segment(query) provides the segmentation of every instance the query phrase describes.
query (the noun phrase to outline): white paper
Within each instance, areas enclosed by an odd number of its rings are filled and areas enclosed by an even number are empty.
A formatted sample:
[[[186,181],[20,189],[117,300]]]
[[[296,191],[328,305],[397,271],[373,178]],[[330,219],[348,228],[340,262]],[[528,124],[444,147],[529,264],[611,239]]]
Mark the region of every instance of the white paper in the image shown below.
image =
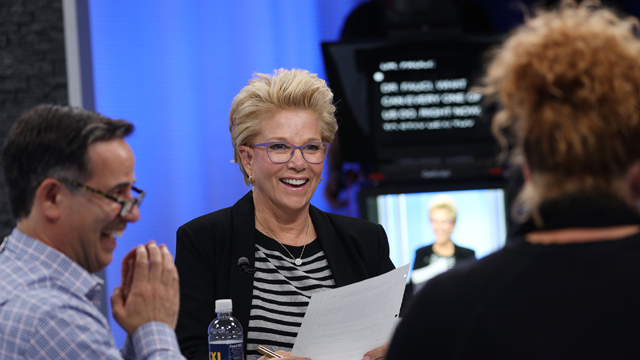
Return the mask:
[[[297,336],[292,352],[292,356],[305,357],[315,360],[361,360],[365,353],[389,342],[399,318],[399,313],[409,269],[409,264],[402,267],[370,279],[346,286],[313,294]]]
[[[432,278],[438,275],[447,271],[449,267],[448,268],[448,263],[446,258],[439,258],[427,266],[418,269],[414,269],[411,276],[411,282],[415,284],[419,284],[423,283]]]

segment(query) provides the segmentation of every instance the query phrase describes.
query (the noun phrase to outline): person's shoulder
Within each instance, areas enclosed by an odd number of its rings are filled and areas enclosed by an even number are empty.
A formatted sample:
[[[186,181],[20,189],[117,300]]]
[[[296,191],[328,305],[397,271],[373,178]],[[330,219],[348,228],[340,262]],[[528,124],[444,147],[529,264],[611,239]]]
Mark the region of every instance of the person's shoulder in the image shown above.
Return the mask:
[[[30,354],[39,353],[45,351],[53,358],[62,358],[60,354],[66,354],[70,347],[83,352],[87,349],[77,344],[84,342],[95,343],[109,338],[108,321],[96,306],[78,294],[71,293],[62,288],[54,286],[41,286],[24,288],[13,293],[13,296],[0,305],[0,353],[6,354],[5,349],[10,353],[20,354],[14,358],[21,358],[27,354],[27,358],[31,358]],[[50,341],[56,338],[60,341]]]
[[[437,276],[429,281],[425,286],[439,293],[446,293],[453,297],[458,296],[464,297],[474,293],[478,294],[482,293],[489,294],[489,290],[500,283],[499,279],[507,276],[511,277],[514,272],[518,272],[521,267],[526,266],[526,259],[516,252],[506,251],[506,249],[501,249],[476,261],[460,263],[455,267],[442,274]]]
[[[338,228],[349,229],[367,230],[374,231],[378,231],[380,225],[371,222],[363,219],[348,216],[326,212],[316,209],[320,213],[328,218],[333,225]]]
[[[211,231],[221,226],[229,226],[233,217],[234,212],[238,212],[243,213],[247,212],[250,207],[252,207],[252,196],[250,191],[249,193],[236,202],[233,206],[227,207],[195,218],[187,222],[179,227],[179,232],[184,229],[188,229],[193,232]]]
[[[327,225],[332,228],[341,240],[349,239],[365,246],[370,246],[376,243],[375,241],[370,241],[373,239],[386,240],[386,235],[382,226],[366,220],[347,216],[320,211],[322,215],[329,221],[320,225]],[[313,225],[318,226],[315,221]]]
[[[192,229],[197,229],[205,227],[215,223],[223,223],[227,222],[231,215],[231,211],[232,207],[227,207],[195,218],[180,226],[185,227]]]
[[[209,240],[214,239],[229,238],[231,233],[233,220],[231,208],[225,208],[220,210],[200,216],[184,224],[177,229],[176,234],[178,246],[189,244],[199,244],[205,248],[209,249],[217,243]]]
[[[455,245],[455,250],[457,254],[458,257],[461,258],[474,257],[475,255],[475,251],[471,249],[457,245]]]
[[[0,302],[0,322],[6,325],[19,323],[21,327],[36,326],[37,323],[47,319],[54,319],[62,317],[68,317],[70,312],[84,314],[93,317],[100,318],[97,308],[79,294],[74,293],[63,286],[61,282],[52,277],[43,275],[32,279],[30,282],[8,292]]]
[[[0,258],[0,303],[10,298],[25,292],[36,284],[50,282],[52,281],[48,269],[38,262],[32,262],[28,263],[21,259],[5,253]]]
[[[44,268],[43,270],[32,275],[24,285],[20,292],[20,297],[27,299],[37,305],[41,303],[41,307],[47,311],[57,311],[56,308],[80,308],[84,311],[97,308],[86,298],[85,293],[80,293],[78,287],[70,279],[59,277],[61,276]],[[78,277],[73,279],[78,282]]]
[[[432,244],[431,244],[424,246],[417,249],[416,252],[417,256],[419,255],[431,253],[433,252],[432,248]]]
[[[424,339],[429,339],[428,344],[435,344],[443,347],[434,348],[434,353],[440,358],[453,358],[449,352],[461,342],[466,341],[466,332],[477,320],[477,316],[485,311],[487,304],[498,303],[500,299],[495,298],[500,295],[504,277],[510,276],[508,266],[505,262],[502,254],[494,254],[498,256],[489,256],[474,262],[461,264],[439,275],[428,280],[413,298],[397,329],[389,350],[390,358],[399,359],[399,354],[406,355],[414,353],[420,347],[416,344],[425,344]]]
[[[30,347],[37,334],[42,334],[43,328],[50,327],[60,327],[67,323],[75,325],[81,323],[94,323],[103,328],[107,327],[106,319],[93,304],[86,299],[83,294],[77,293],[65,280],[58,277],[44,263],[32,262],[27,263],[21,259],[10,256],[1,256],[0,261],[0,348],[8,348],[15,349],[24,356],[24,351]],[[0,353],[6,354],[3,349]]]
[[[55,312],[56,309],[74,304],[79,301],[83,302],[79,297],[72,294],[57,286],[37,286],[42,284],[32,284],[29,286],[20,288],[13,291],[10,299],[8,299],[7,304],[20,309],[30,309],[33,313],[46,312]],[[42,282],[46,282],[50,283],[51,279],[41,278]]]

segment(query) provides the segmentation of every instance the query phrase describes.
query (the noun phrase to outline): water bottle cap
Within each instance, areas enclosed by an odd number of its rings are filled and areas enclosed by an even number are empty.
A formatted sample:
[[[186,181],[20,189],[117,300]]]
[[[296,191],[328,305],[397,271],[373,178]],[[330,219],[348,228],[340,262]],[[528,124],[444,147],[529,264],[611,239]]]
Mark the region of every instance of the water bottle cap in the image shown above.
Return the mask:
[[[221,299],[215,301],[215,311],[216,313],[225,312],[231,312],[232,310],[232,300],[230,299]]]

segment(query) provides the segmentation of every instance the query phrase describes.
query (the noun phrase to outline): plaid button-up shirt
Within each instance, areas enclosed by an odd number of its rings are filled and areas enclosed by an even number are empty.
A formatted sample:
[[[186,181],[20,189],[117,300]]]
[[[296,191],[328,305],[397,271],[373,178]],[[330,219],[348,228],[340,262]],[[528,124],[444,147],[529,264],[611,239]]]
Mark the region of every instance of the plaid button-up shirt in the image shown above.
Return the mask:
[[[139,327],[132,336],[127,338],[122,351],[116,348],[107,320],[99,310],[100,294],[105,283],[98,277],[91,274],[67,256],[43,243],[15,229],[0,246],[0,360],[25,359],[184,359],[180,353],[174,331],[168,325],[158,322],[149,322]]]

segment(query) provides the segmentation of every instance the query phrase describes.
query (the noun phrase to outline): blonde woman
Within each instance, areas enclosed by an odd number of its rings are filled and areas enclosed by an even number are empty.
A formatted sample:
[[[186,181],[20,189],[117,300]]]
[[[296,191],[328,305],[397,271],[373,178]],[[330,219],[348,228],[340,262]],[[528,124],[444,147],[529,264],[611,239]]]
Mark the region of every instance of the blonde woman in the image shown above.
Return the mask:
[[[306,71],[281,69],[271,74],[256,74],[232,101],[229,124],[235,159],[251,190],[233,206],[197,218],[180,227],[177,233],[176,265],[180,274],[181,308],[176,331],[181,348],[187,358],[208,360],[207,326],[215,316],[214,300],[229,297],[233,302],[233,315],[241,322],[244,332],[246,360],[260,359],[257,347],[263,345],[288,358],[312,293],[357,282],[393,270],[386,234],[381,226],[362,220],[323,212],[311,205],[310,200],[322,178],[323,165],[331,142],[337,129],[332,93],[324,81]],[[383,359],[386,352],[386,345],[362,355],[371,359]]]
[[[425,282],[432,277],[454,267],[459,263],[477,259],[474,251],[456,244],[452,241],[451,236],[455,228],[457,217],[457,209],[456,204],[453,198],[445,194],[441,194],[434,197],[429,204],[429,219],[435,238],[434,243],[417,249],[416,251],[411,282],[412,280],[414,291],[418,291]]]

